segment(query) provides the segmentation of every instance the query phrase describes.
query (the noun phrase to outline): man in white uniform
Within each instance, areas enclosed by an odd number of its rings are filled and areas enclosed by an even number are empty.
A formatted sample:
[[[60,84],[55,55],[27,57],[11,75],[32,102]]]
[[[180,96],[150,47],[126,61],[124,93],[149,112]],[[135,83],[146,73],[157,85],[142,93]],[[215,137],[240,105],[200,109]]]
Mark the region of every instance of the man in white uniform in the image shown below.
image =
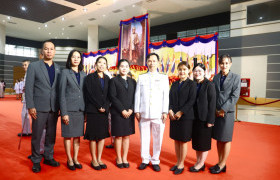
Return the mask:
[[[22,66],[25,72],[25,75],[23,81],[20,82],[21,89],[23,94],[22,97],[22,102],[23,104],[21,116],[22,120],[22,133],[19,133],[18,136],[31,136],[31,129],[29,116],[28,111],[26,107],[25,95],[24,90],[25,87],[26,73],[28,66],[30,63],[30,61],[29,60],[25,60],[22,62]]]
[[[151,162],[154,170],[158,172],[160,169],[159,165],[160,161],[159,159],[163,137],[164,130],[167,117],[169,102],[169,85],[168,76],[163,74],[158,73],[157,69],[159,64],[159,56],[154,53],[150,53],[147,57],[147,64],[149,72],[139,76],[137,83],[135,95],[135,105],[134,109],[136,117],[139,123],[140,134],[141,138],[141,154],[142,162],[139,167],[140,171],[141,170],[145,169],[149,164]],[[151,131],[153,138],[153,155],[151,158],[150,151],[150,141]]]

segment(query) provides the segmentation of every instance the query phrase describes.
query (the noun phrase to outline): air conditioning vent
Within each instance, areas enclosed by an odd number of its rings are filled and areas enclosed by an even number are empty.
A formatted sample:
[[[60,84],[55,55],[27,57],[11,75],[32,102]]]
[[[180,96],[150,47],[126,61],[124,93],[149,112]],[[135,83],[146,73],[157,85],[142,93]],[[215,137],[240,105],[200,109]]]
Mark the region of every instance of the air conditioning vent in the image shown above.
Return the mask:
[[[116,13],[118,13],[123,11],[120,9],[118,9],[111,12]]]

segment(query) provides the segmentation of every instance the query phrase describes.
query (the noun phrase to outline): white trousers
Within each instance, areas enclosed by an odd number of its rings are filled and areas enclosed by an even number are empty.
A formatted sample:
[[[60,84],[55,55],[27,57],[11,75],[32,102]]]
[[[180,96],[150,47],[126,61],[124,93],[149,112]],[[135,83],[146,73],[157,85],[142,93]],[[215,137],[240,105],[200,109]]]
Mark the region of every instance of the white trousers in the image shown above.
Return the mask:
[[[162,143],[165,125],[166,124],[163,124],[161,119],[147,119],[141,118],[139,125],[141,140],[141,153],[142,163],[149,164],[150,162],[154,165],[158,165],[160,162],[159,158],[161,150]],[[153,143],[153,155],[151,158],[150,151],[150,145],[151,133],[152,131]]]
[[[23,134],[30,134],[31,132],[30,120],[27,108],[26,109],[26,104],[24,101],[23,104],[21,115],[22,122]]]

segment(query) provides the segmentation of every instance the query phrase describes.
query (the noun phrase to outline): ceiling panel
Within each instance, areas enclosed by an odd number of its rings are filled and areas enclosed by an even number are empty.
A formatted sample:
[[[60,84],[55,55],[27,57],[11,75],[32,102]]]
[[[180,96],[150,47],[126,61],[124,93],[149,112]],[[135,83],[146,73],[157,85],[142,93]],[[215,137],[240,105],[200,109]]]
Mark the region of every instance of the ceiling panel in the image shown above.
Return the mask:
[[[0,8],[0,14],[19,18],[33,21],[41,23],[44,23],[63,15],[72,11],[76,9],[65,6],[48,1],[44,0],[7,0],[9,1],[5,1],[5,3],[1,3]],[[21,9],[25,6],[25,11]]]
[[[92,3],[98,1],[96,0],[67,0],[65,1],[71,2],[75,4],[82,5],[80,6],[85,6]]]

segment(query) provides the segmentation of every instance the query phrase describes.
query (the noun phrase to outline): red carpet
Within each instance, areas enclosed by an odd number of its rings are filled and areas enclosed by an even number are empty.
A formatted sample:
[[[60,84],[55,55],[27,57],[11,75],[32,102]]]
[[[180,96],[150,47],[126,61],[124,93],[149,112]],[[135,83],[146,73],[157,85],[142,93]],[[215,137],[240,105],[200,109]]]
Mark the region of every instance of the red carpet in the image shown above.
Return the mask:
[[[131,136],[130,147],[128,158],[131,166],[129,169],[118,169],[115,165],[115,153],[113,149],[108,149],[104,148],[103,157],[103,162],[107,164],[108,170],[97,171],[93,170],[90,166],[91,159],[88,146],[88,142],[82,139],[79,156],[79,162],[84,165],[82,170],[71,171],[66,168],[66,157],[63,145],[63,138],[61,137],[60,118],[58,122],[57,134],[54,157],[61,163],[61,167],[50,167],[41,163],[42,170],[39,174],[34,174],[31,169],[32,165],[31,161],[26,157],[31,154],[30,137],[23,137],[20,151],[18,149],[19,137],[16,136],[21,130],[21,117],[20,117],[22,105],[19,100],[15,100],[15,96],[8,96],[0,100],[0,155],[1,159],[0,168],[0,179],[30,179],[65,179],[69,180],[76,179],[100,179],[104,180],[111,179],[120,179],[124,180],[131,179],[135,180],[139,179],[143,180],[154,179],[199,179],[203,180],[208,179],[240,179],[244,180],[253,179],[280,179],[280,153],[280,126],[241,122],[235,124],[234,136],[230,156],[228,160],[226,173],[215,175],[209,173],[208,168],[217,162],[216,144],[214,140],[206,162],[207,170],[199,173],[190,173],[187,169],[195,163],[195,152],[191,147],[191,143],[188,144],[188,154],[185,163],[185,171],[180,175],[174,175],[168,170],[176,161],[173,142],[169,137],[169,122],[167,123],[164,136],[162,151],[160,158],[161,162],[161,173],[154,172],[150,167],[143,171],[138,170],[137,167],[141,162],[140,153],[140,140],[138,128],[138,123],[136,126],[136,134]],[[110,140],[106,138],[106,144],[109,144]]]

